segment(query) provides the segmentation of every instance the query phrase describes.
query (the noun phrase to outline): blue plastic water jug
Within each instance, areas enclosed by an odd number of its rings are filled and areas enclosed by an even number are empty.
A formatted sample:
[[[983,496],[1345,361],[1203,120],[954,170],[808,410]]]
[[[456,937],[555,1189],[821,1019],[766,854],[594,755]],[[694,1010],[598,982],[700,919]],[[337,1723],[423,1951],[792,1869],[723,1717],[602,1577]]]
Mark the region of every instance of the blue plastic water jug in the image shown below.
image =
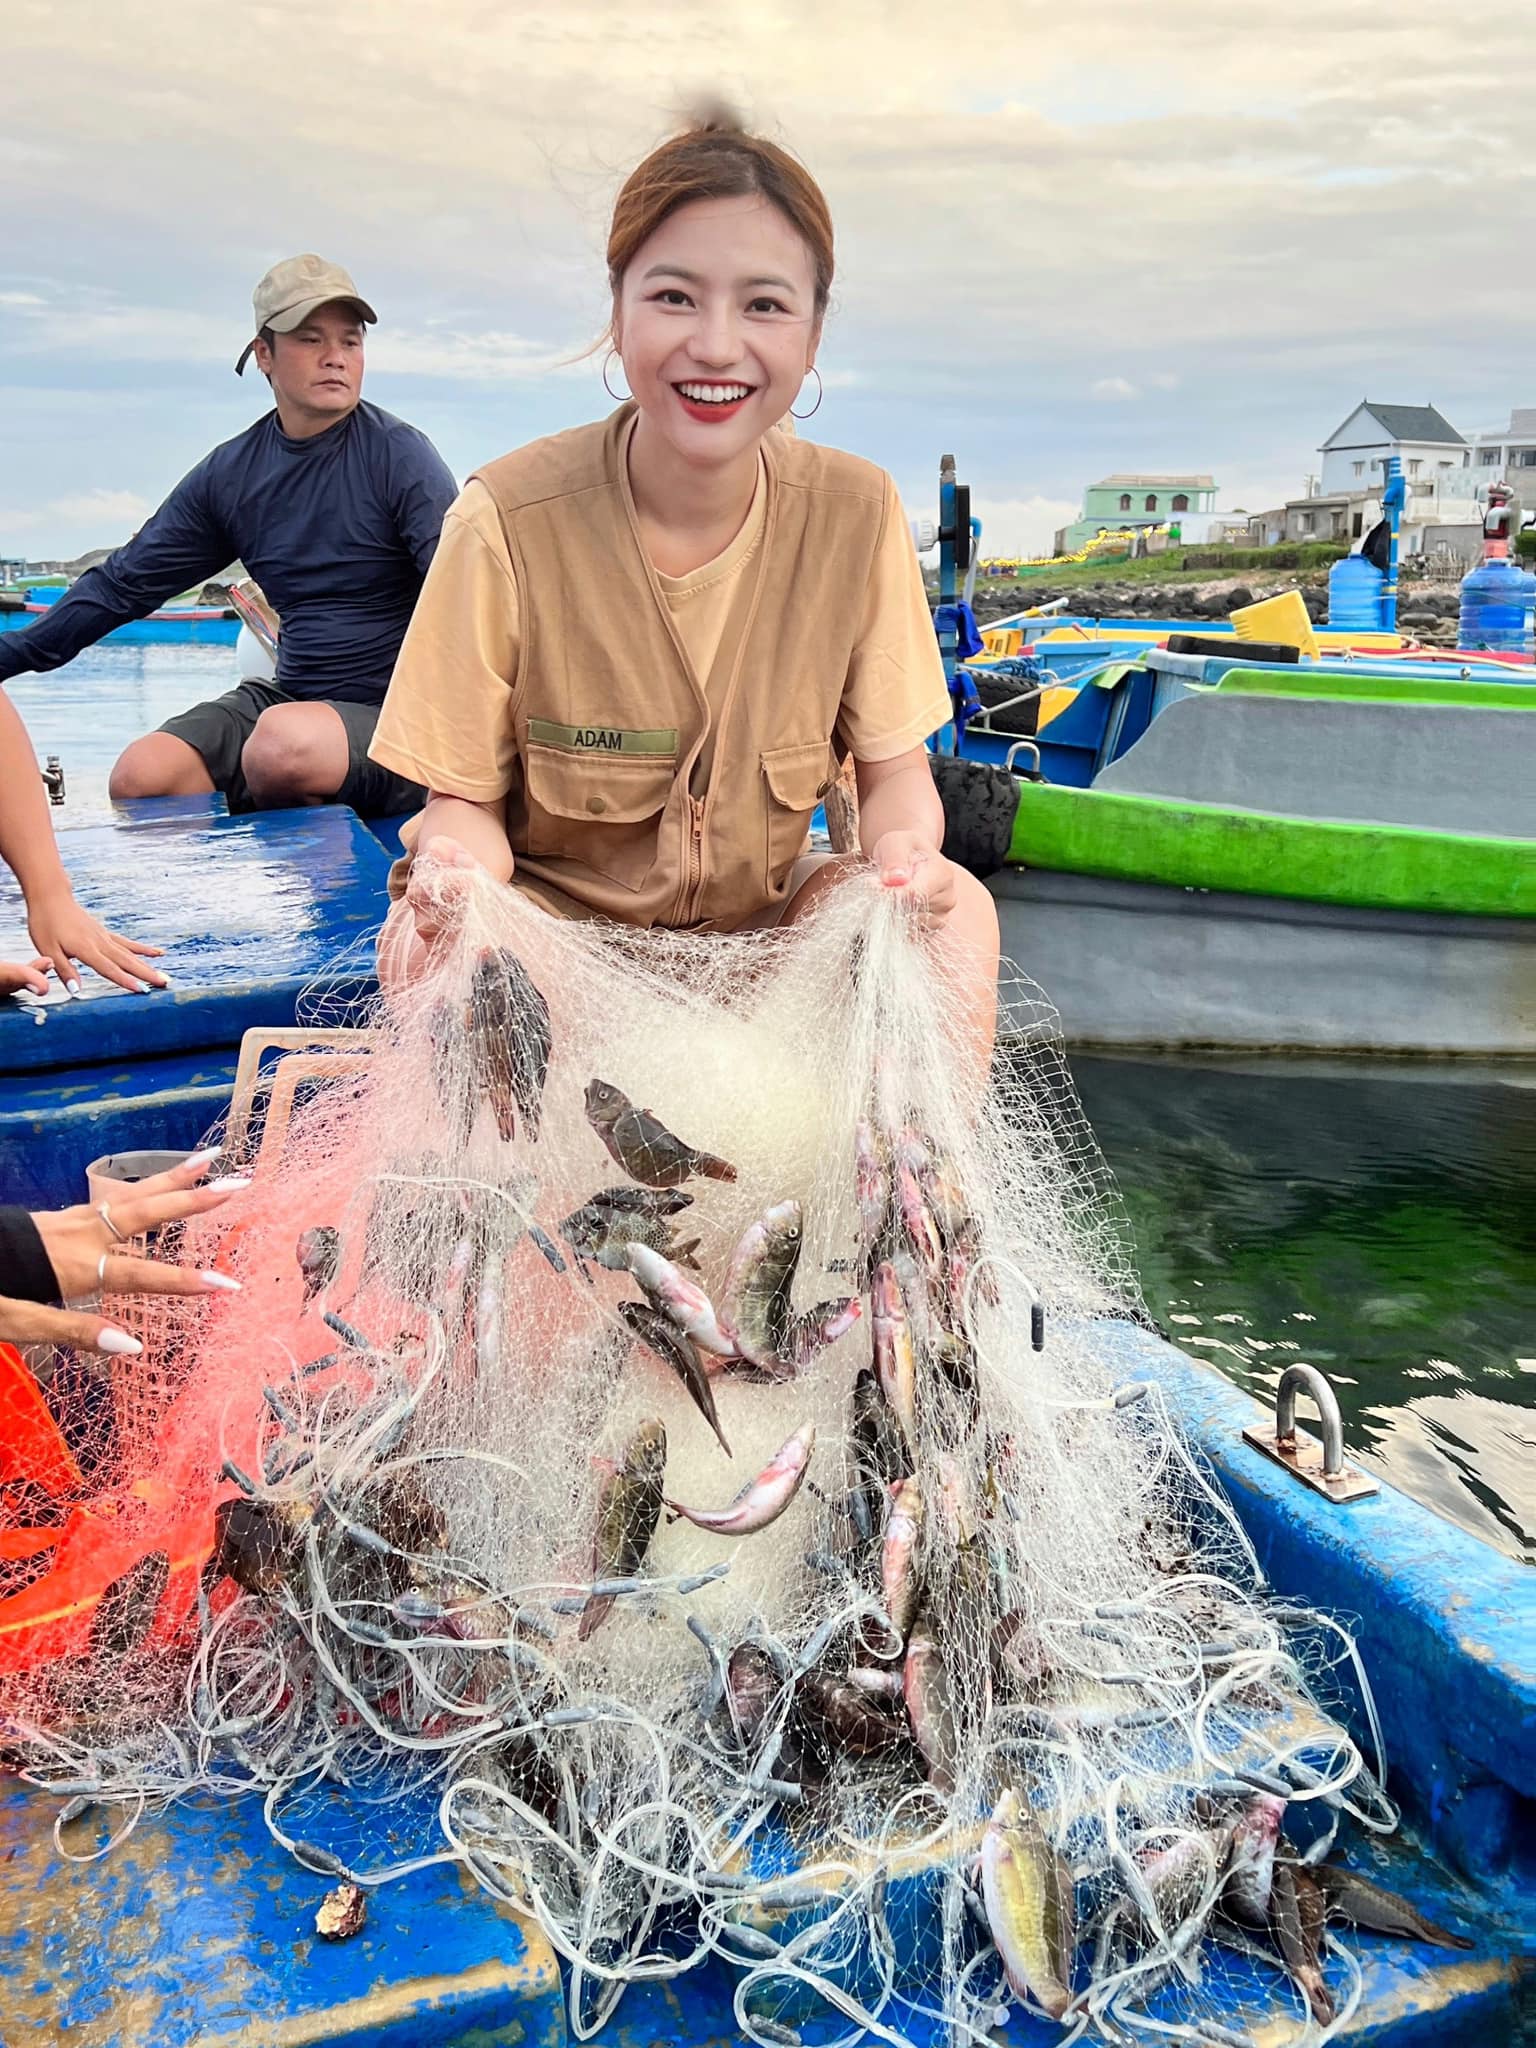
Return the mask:
[[[1331,630],[1376,631],[1381,629],[1381,592],[1384,581],[1383,573],[1362,555],[1355,552],[1334,563],[1329,573],[1329,602],[1328,623]]]
[[[1507,560],[1488,560],[1469,573],[1460,586],[1459,650],[1531,654],[1533,650],[1533,610],[1536,606],[1536,576]]]

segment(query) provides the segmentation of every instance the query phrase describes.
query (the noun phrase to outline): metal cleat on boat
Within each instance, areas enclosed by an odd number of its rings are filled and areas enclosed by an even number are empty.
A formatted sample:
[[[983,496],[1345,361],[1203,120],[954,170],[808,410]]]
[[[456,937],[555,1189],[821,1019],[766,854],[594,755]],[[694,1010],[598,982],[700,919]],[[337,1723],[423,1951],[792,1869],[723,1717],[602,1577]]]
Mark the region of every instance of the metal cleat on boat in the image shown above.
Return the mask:
[[[1378,1493],[1378,1482],[1344,1460],[1342,1421],[1337,1399],[1325,1373],[1311,1364],[1293,1364],[1285,1369],[1276,1390],[1274,1427],[1245,1427],[1243,1439],[1272,1458],[1291,1474],[1331,1500],[1342,1503]],[[1322,1440],[1296,1427],[1295,1414],[1297,1394],[1305,1389],[1311,1395],[1318,1412]]]

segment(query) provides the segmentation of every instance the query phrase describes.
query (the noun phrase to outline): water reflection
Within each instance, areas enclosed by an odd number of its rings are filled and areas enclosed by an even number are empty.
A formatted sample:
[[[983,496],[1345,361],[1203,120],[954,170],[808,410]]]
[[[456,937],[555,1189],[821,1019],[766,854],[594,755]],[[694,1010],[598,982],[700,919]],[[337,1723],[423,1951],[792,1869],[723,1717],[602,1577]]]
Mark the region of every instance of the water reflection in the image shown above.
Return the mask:
[[[1349,1444],[1365,1464],[1509,1554],[1536,1561],[1536,1078],[1529,1068],[1476,1068],[1452,1064],[1199,1063],[1187,1060],[1078,1058],[1071,1063],[1087,1113],[1114,1174],[1135,1241],[1148,1307],[1175,1340],[1257,1394],[1271,1391],[1288,1362],[1322,1365],[1337,1386]]]

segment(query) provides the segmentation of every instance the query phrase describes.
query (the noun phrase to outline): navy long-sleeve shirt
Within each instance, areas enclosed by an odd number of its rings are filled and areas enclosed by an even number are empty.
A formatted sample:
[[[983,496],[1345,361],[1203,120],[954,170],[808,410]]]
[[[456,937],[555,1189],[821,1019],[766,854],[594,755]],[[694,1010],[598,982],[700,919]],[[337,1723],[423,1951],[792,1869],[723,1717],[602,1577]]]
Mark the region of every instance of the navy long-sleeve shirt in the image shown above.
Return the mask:
[[[0,683],[24,671],[55,669],[120,625],[141,617],[240,558],[280,617],[277,683],[294,697],[380,703],[456,486],[452,475],[424,433],[364,401],[345,420],[311,438],[296,440],[281,431],[275,410],[212,452],[182,480],[134,538],[76,581],[34,626],[0,636]]]

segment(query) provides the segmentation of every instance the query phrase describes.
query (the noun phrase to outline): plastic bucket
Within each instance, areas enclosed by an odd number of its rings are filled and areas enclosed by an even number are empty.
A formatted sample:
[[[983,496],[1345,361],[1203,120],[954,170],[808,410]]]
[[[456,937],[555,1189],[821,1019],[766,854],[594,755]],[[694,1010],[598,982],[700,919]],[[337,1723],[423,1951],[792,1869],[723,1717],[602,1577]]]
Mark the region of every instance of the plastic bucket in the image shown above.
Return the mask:
[[[1238,609],[1231,614],[1231,624],[1237,639],[1252,641],[1270,641],[1299,648],[1303,654],[1314,656],[1318,653],[1318,644],[1305,604],[1299,591],[1292,590]]]

